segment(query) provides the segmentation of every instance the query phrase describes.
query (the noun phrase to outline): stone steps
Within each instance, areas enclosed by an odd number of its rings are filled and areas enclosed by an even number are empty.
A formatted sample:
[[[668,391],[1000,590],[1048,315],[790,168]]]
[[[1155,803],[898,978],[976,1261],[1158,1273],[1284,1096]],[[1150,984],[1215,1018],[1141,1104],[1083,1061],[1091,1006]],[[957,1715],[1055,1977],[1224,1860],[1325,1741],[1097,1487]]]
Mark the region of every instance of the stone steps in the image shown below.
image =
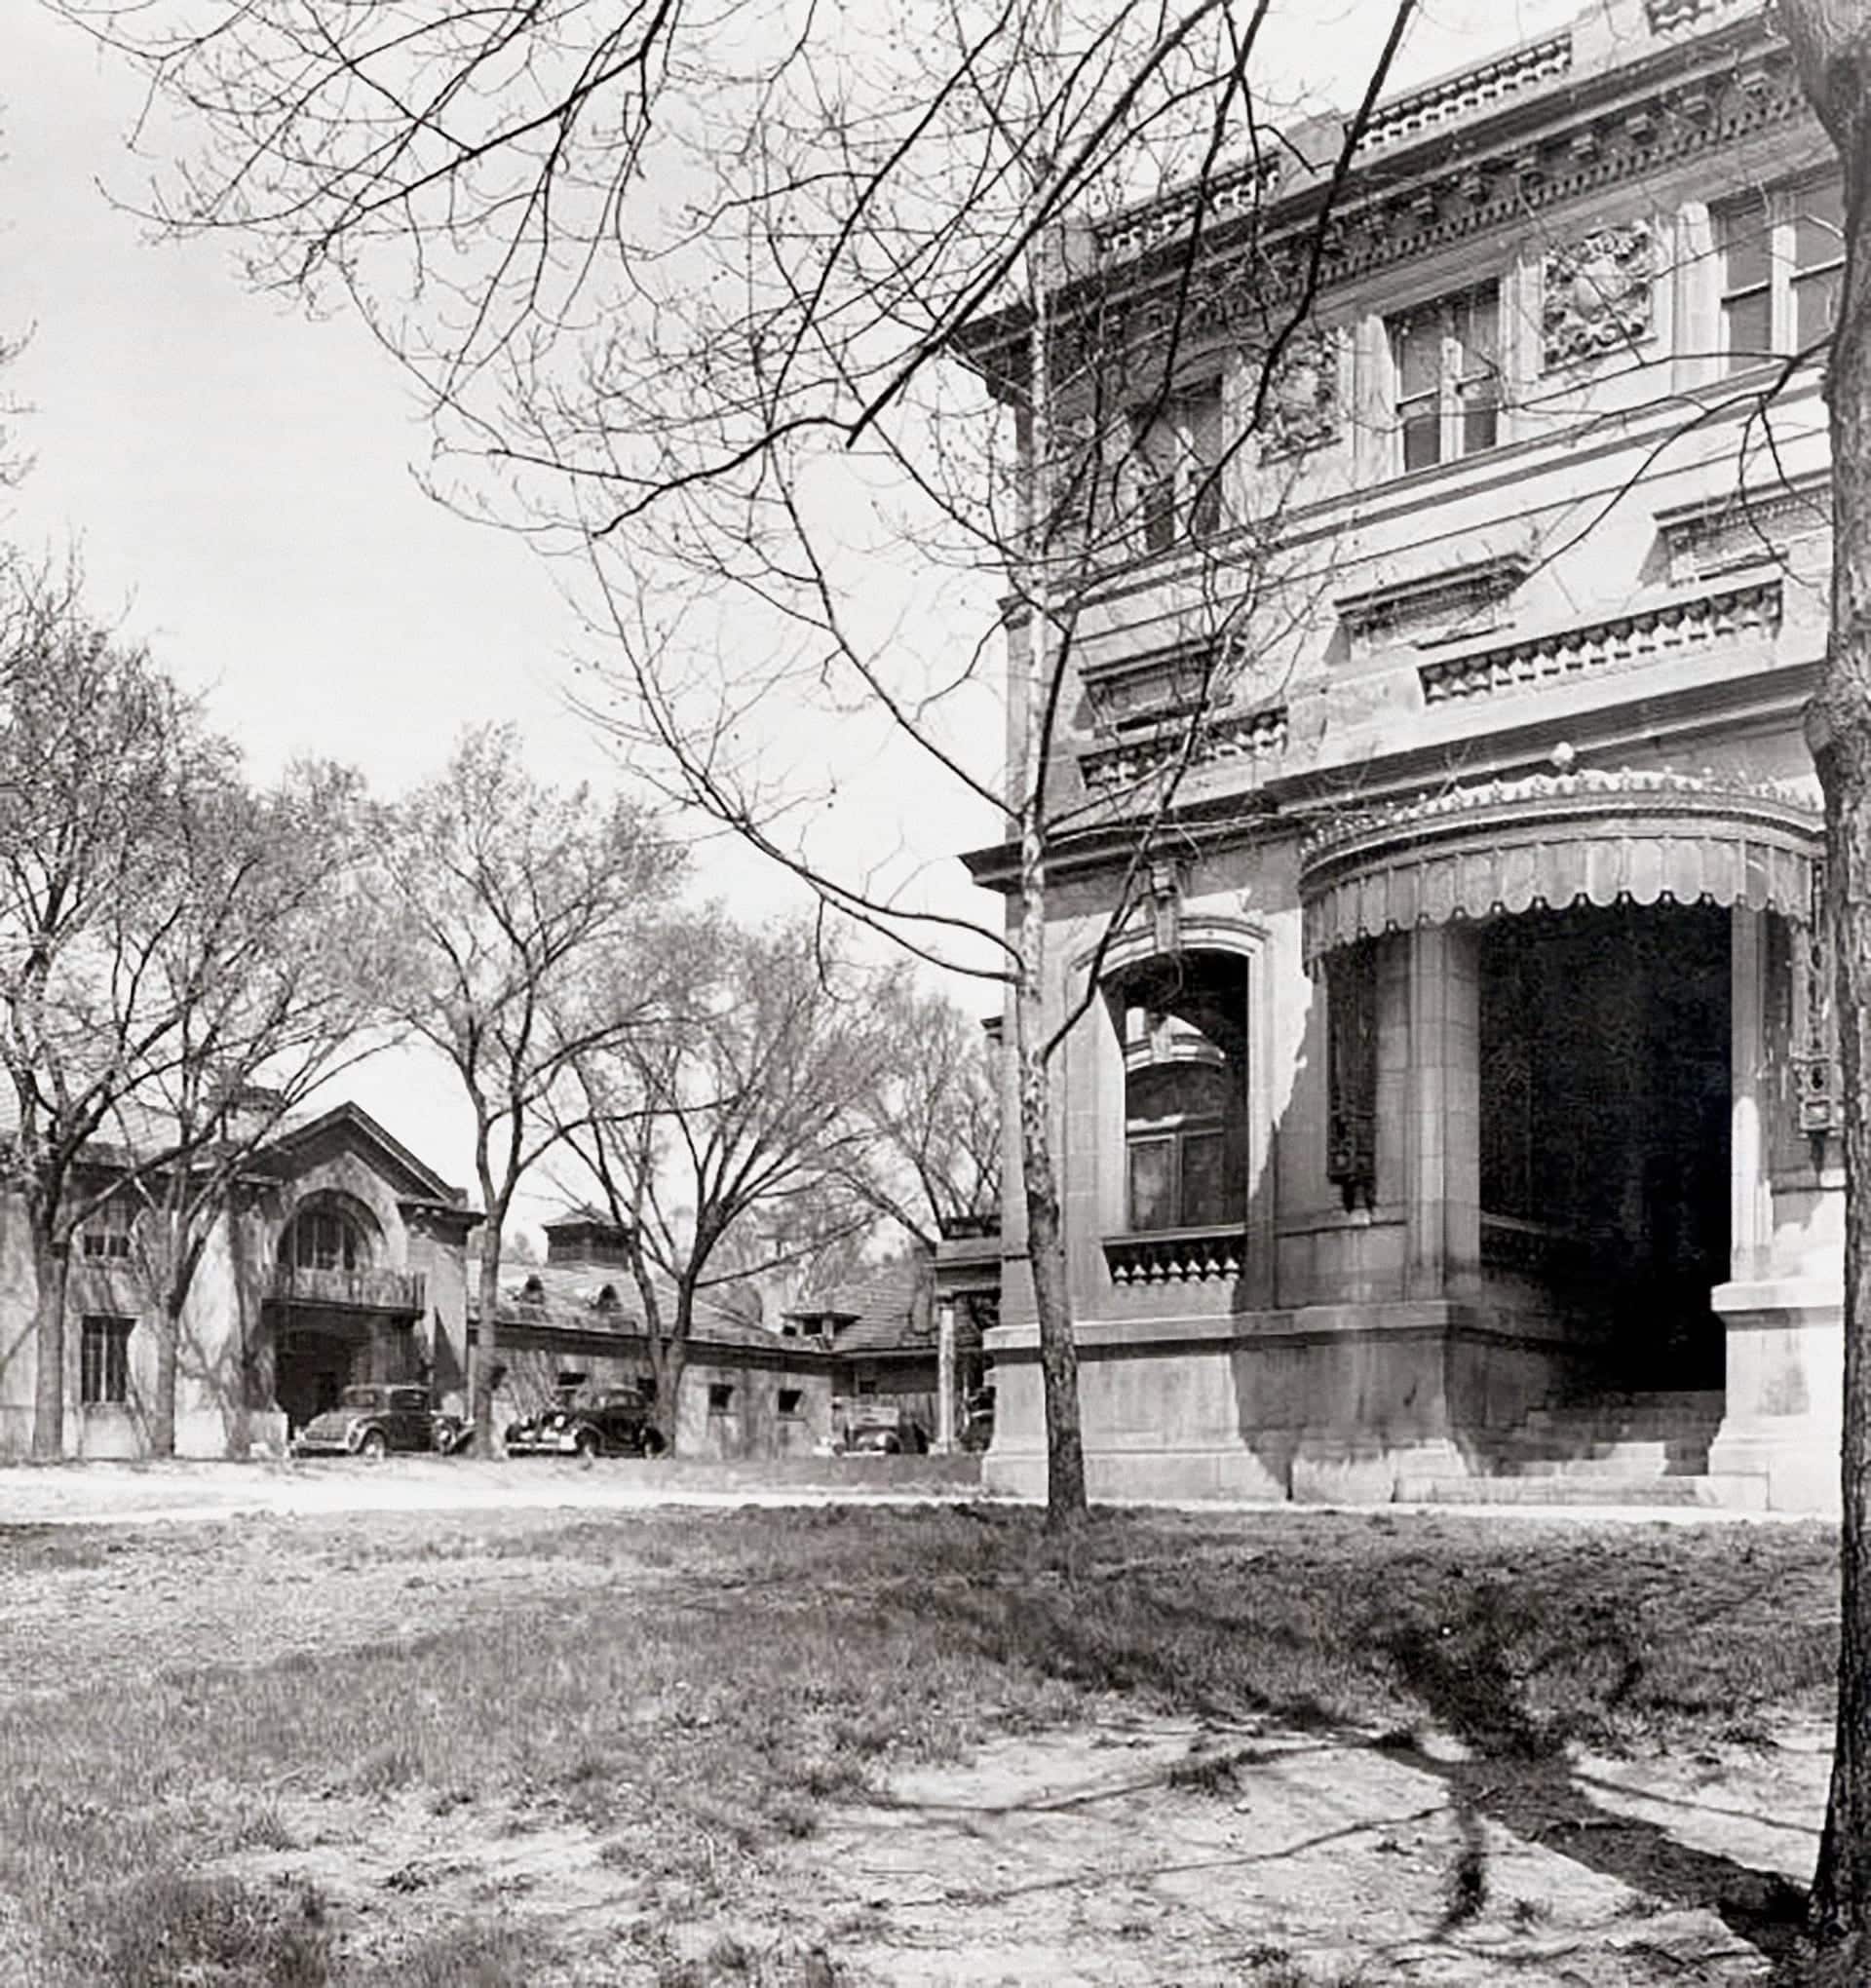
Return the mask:
[[[1485,1468],[1474,1473],[1432,1475],[1399,1482],[1396,1496],[1409,1502],[1528,1505],[1617,1504],[1695,1505],[1717,1502],[1706,1477],[1709,1446],[1722,1422],[1723,1396],[1718,1390],[1621,1395],[1534,1410],[1493,1446]]]
[[[1709,1479],[1699,1475],[1676,1475],[1639,1480],[1511,1476],[1440,1477],[1417,1481],[1399,1480],[1395,1495],[1398,1503],[1566,1508],[1580,1506],[1628,1507],[1633,1506],[1693,1507],[1719,1503]]]

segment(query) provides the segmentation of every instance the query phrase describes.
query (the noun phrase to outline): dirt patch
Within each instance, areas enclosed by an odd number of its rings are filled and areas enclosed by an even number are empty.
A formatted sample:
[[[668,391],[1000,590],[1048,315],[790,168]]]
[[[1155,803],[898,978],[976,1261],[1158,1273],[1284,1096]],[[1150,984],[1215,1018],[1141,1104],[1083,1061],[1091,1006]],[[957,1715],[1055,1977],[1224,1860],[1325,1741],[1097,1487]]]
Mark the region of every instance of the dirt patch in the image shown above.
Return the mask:
[[[1285,1976],[1296,1981],[1622,1984],[1654,1980],[1737,1983],[1766,1980],[1766,1960],[1707,1907],[1676,1906],[1469,1811],[1443,1777],[1384,1748],[1266,1729],[1151,1720],[994,1744],[965,1766],[894,1778],[890,1804],[843,1813],[812,1860],[838,1954],[858,1978],[903,1983],[1219,1983]],[[1727,1800],[1751,1822],[1755,1791],[1727,1782]]]

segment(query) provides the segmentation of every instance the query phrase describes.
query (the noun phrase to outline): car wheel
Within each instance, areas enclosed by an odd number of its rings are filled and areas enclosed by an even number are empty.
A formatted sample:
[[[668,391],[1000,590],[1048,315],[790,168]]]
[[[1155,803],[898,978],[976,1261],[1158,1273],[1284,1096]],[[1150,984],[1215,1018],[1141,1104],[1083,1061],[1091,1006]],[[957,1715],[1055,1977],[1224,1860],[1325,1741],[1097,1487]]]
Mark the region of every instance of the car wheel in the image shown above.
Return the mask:
[[[365,1432],[359,1444],[358,1455],[371,1462],[381,1461],[388,1453],[388,1440],[384,1430],[374,1428]]]
[[[574,1452],[581,1460],[593,1460],[600,1454],[601,1444],[598,1434],[593,1430],[586,1429],[579,1432],[575,1439]]]
[[[665,1447],[664,1439],[654,1428],[645,1428],[639,1439],[638,1448],[640,1456],[646,1459],[653,1459],[661,1455]]]

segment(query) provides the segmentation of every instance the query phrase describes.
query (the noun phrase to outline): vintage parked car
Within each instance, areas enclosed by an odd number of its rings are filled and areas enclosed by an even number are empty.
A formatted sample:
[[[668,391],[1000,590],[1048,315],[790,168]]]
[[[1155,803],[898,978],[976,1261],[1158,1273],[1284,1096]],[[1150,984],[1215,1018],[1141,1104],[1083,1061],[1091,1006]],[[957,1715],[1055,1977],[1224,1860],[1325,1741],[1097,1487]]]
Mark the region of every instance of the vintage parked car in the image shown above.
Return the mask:
[[[515,1455],[634,1456],[655,1457],[665,1446],[652,1419],[650,1404],[637,1389],[621,1388],[597,1391],[562,1401],[554,1407],[511,1425],[505,1434],[509,1453]]]
[[[468,1442],[473,1429],[457,1416],[436,1409],[428,1390],[418,1385],[357,1385],[344,1390],[337,1406],[321,1412],[296,1434],[290,1446],[295,1456],[355,1455],[375,1460],[393,1451],[451,1454]]]

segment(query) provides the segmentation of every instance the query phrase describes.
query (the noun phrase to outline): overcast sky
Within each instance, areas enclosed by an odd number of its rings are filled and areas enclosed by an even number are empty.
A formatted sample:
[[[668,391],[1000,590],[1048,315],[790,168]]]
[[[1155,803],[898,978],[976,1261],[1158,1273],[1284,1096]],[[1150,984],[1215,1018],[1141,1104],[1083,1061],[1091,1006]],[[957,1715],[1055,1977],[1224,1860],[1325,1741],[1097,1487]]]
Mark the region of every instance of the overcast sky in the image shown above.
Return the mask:
[[[536,765],[553,777],[601,772],[603,755],[561,701],[570,633],[548,577],[520,542],[446,514],[421,493],[410,472],[426,443],[407,387],[356,323],[342,315],[320,323],[242,288],[225,243],[151,246],[98,187],[135,188],[141,169],[122,149],[139,99],[134,82],[70,28],[23,0],[9,0],[0,86],[0,328],[32,327],[31,345],[1,386],[32,406],[22,436],[37,464],[21,489],[0,497],[0,535],[33,551],[81,544],[94,610],[121,621],[181,682],[208,693],[213,723],[240,740],[262,777],[297,753],[326,754],[360,766],[378,789],[392,792],[438,766],[460,724],[511,717],[525,730]],[[451,1179],[470,1178],[467,1124],[444,1074],[409,1063],[356,1073],[346,1087]],[[1579,10],[1533,0],[1428,0],[1402,73],[1419,77],[1456,66]],[[1387,16],[1393,0],[1300,1],[1314,49],[1332,45],[1323,28]],[[1320,79],[1342,100],[1347,79]]]

